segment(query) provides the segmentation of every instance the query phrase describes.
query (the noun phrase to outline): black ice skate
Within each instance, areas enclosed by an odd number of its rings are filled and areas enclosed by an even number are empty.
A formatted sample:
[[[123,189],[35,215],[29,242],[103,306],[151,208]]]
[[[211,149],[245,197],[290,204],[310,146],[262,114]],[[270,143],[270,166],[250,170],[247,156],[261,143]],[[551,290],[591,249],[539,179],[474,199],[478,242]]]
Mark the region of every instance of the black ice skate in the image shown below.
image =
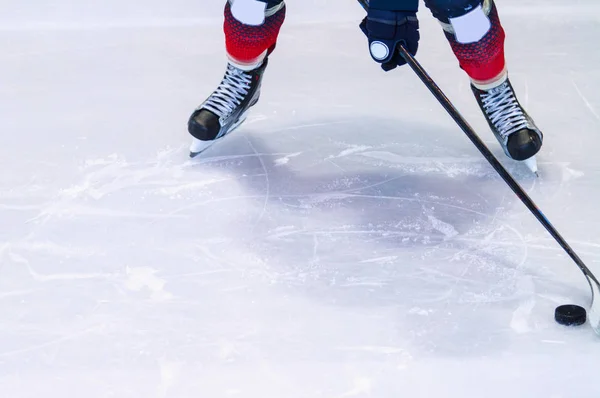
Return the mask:
[[[491,129],[508,157],[520,161],[525,161],[532,171],[537,172],[534,155],[538,153],[542,145],[543,135],[526,112],[521,106],[517,99],[508,77],[503,83],[496,87],[487,90],[483,90],[471,85],[477,101],[486,118]]]
[[[234,130],[245,120],[249,108],[258,103],[263,74],[268,62],[266,57],[260,66],[250,71],[245,71],[229,63],[225,74],[219,86],[191,115],[188,122],[188,131],[194,137],[190,149],[190,157],[195,157],[221,138]]]

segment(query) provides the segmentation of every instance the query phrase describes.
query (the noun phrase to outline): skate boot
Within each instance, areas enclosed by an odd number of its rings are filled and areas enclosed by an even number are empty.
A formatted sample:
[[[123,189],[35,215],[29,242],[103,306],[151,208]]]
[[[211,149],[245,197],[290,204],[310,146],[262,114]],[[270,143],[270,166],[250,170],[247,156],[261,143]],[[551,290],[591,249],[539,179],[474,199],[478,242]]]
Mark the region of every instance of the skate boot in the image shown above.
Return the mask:
[[[508,157],[518,161],[525,161],[533,172],[537,173],[537,168],[534,157],[542,147],[543,135],[518,101],[508,77],[502,83],[492,88],[483,90],[471,85],[472,90],[480,107],[483,112],[492,131]]]
[[[228,63],[226,72],[219,86],[191,115],[188,122],[188,131],[193,137],[193,141],[190,147],[190,157],[195,157],[213,144],[218,140],[231,132],[244,122],[249,109],[258,102],[263,74],[268,62],[266,57],[258,67],[248,72]]]

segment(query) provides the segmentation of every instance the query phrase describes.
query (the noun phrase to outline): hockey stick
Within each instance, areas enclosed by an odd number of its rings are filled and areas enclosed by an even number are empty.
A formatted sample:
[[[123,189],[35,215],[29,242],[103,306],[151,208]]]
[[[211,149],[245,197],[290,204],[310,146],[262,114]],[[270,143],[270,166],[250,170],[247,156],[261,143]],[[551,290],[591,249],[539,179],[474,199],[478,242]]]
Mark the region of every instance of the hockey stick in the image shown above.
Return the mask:
[[[594,300],[600,297],[600,283],[591,271],[584,263],[532,200],[484,144],[475,132],[420,64],[401,44],[398,51],[403,58],[468,137],[491,165],[524,204],[577,265],[587,279],[591,289],[592,295],[588,318],[592,327],[596,334],[600,335],[600,303]],[[368,0],[358,0],[366,11],[368,8]]]

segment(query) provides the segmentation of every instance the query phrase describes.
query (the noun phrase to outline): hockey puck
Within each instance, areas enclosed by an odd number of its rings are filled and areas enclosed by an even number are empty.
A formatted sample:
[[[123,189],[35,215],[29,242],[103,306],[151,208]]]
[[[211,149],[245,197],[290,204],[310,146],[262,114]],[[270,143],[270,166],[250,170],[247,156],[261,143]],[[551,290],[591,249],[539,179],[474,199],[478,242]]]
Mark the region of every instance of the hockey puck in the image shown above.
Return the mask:
[[[555,309],[555,319],[559,324],[567,326],[577,326],[581,325],[585,323],[587,318],[586,311],[583,307],[576,305],[561,305]]]

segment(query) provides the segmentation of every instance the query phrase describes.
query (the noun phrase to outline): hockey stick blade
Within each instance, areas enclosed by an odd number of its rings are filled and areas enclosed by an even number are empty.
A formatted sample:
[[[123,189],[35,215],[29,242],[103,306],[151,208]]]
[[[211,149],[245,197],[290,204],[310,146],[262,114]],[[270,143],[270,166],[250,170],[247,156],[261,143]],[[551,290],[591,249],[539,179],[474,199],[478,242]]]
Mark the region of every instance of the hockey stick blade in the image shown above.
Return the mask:
[[[590,308],[588,312],[588,320],[591,326],[596,334],[600,335],[600,302],[598,301],[600,298],[600,284],[593,278],[587,275],[586,276],[589,283],[592,291],[592,298]]]

